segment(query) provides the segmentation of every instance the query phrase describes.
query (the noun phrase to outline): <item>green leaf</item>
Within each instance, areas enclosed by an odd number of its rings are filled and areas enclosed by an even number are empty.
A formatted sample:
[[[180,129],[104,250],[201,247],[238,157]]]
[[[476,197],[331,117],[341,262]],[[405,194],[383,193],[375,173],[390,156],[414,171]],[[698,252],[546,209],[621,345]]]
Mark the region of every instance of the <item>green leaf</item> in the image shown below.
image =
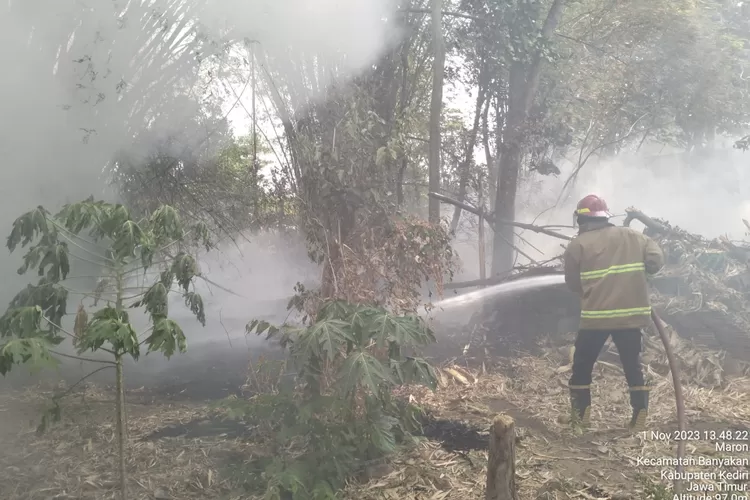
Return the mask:
[[[189,292],[184,295],[185,303],[196,317],[200,323],[204,326],[206,325],[206,321],[204,305],[202,298],[200,295],[194,292]]]
[[[186,292],[188,291],[189,287],[197,273],[197,263],[193,256],[183,252],[180,252],[175,258],[171,267],[171,273],[177,281],[178,285]]]
[[[45,367],[53,367],[57,362],[49,351],[49,343],[42,338],[26,338],[24,339],[12,339],[0,345],[0,375],[6,375],[11,369],[13,365],[22,364],[28,365],[33,372],[37,371]]]
[[[414,383],[426,385],[432,390],[436,390],[437,386],[437,374],[433,366],[425,360],[421,358],[408,358],[401,364],[400,371],[403,375],[403,379],[404,383]]]
[[[396,450],[396,439],[394,431],[394,427],[399,426],[399,421],[394,417],[378,411],[374,417],[368,414],[370,427],[369,426],[370,441],[374,447],[383,453],[391,453]]]
[[[180,217],[176,210],[172,207],[167,205],[163,205],[156,210],[151,216],[149,220],[150,225],[156,238],[157,243],[161,245],[181,240],[184,235]]]
[[[168,289],[170,289],[174,281],[174,275],[171,269],[170,269],[163,271],[160,275],[160,282]]]
[[[41,322],[43,314],[42,309],[38,306],[29,306],[9,309],[0,319],[0,337],[17,337],[22,338],[37,337],[44,333],[41,328]]]
[[[139,359],[140,349],[137,333],[129,322],[127,311],[119,311],[112,307],[106,307],[95,312],[84,333],[78,341],[79,354],[89,349],[93,351],[102,347],[105,343],[109,343],[114,351],[119,354],[126,353],[131,355],[135,359]]]
[[[254,333],[261,336],[264,332],[268,331],[267,338],[268,340],[274,336],[279,332],[279,328],[270,324],[269,322],[262,320],[253,320],[245,326],[246,334],[250,334]]]
[[[44,313],[44,315],[51,323],[48,329],[51,334],[58,330],[57,326],[52,325],[60,325],[64,316],[66,315],[66,311],[68,292],[60,286],[49,282],[45,278],[39,281],[39,285],[29,285],[18,293],[9,304],[9,310],[17,308],[39,306]]]
[[[120,227],[114,233],[114,242],[112,243],[111,250],[120,260],[130,258],[135,258],[135,253],[136,249],[140,244],[143,236],[143,232],[137,223],[131,220],[125,220]]]
[[[106,217],[106,210],[109,205],[99,201],[94,201],[92,196],[87,199],[78,203],[67,205],[55,216],[55,219],[61,221],[64,228],[74,234],[78,234],[85,229],[90,229],[95,239],[100,238],[105,234],[100,228],[101,223]]]
[[[208,228],[206,224],[200,221],[191,228],[191,233],[195,242],[199,243],[208,251],[212,248],[212,244]]]
[[[328,319],[314,323],[304,331],[300,336],[294,347],[295,354],[305,358],[314,357],[331,360],[339,354],[342,350],[346,348],[347,344],[355,341],[351,331],[351,325],[344,321],[332,319]]]
[[[355,310],[356,308],[347,302],[340,300],[333,300],[335,301],[330,301],[323,305],[320,309],[317,316],[316,321],[322,321],[328,319],[334,319],[347,321]]]
[[[351,314],[348,319],[351,323],[352,328],[357,341],[358,345],[363,346],[367,344],[371,338],[372,332],[377,330],[377,327],[374,323],[375,319],[387,313],[385,309],[366,306],[359,306]]]
[[[336,494],[331,485],[328,481],[323,480],[319,480],[315,485],[312,491],[312,500],[331,500],[336,498]]]
[[[384,347],[392,342],[401,347],[427,345],[436,341],[434,335],[421,318],[417,316],[396,316],[384,311],[383,313],[373,318],[370,333],[379,346]]]
[[[48,231],[48,226],[47,217],[49,214],[42,206],[38,206],[36,209],[26,213],[21,216],[14,221],[12,230],[6,241],[6,246],[12,253],[20,243],[23,248],[33,241],[40,234],[46,234]]]
[[[371,393],[376,394],[378,393],[382,385],[394,385],[395,381],[389,371],[379,360],[369,353],[364,351],[358,351],[346,358],[337,375],[338,391],[343,397],[347,398],[351,397],[360,386],[361,386]]]
[[[178,350],[183,354],[186,350],[186,338],[183,331],[175,321],[167,318],[163,318],[156,321],[153,329],[150,335],[146,340],[150,352],[154,352],[158,351],[163,353],[168,359]]]
[[[162,282],[159,281],[154,284],[147,290],[142,299],[134,303],[131,307],[135,308],[138,307],[145,306],[146,311],[151,315],[152,320],[154,322],[160,318],[165,318],[168,314],[168,291]]]

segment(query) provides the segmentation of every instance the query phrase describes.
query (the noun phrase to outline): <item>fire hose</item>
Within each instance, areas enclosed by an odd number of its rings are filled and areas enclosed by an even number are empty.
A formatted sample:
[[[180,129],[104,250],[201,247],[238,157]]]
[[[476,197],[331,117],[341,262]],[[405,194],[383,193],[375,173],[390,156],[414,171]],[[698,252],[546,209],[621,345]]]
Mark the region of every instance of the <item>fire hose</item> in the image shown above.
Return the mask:
[[[677,366],[677,361],[674,355],[669,337],[665,329],[666,324],[652,308],[651,317],[662,341],[664,346],[673,382],[675,396],[678,430],[681,435],[686,430],[685,419],[685,413],[684,396]],[[683,470],[683,461],[685,449],[685,440],[680,438],[677,442],[677,478],[681,477]],[[681,492],[681,479],[675,479],[673,487],[673,491],[677,494]]]
[[[666,324],[652,308],[651,317],[663,343],[673,381],[675,395],[678,429],[679,433],[683,434],[686,429],[684,397],[682,387],[677,368],[677,362],[671,344],[670,339],[665,330]],[[631,207],[626,210],[627,216],[623,223],[624,227],[629,227],[630,223],[633,219],[639,219],[645,226],[658,230],[665,230],[663,225],[646,216],[641,212]],[[685,447],[685,440],[679,439],[677,445],[677,464],[676,469],[678,478],[681,477],[683,470],[683,462]],[[681,493],[681,479],[675,479],[673,486],[674,493]]]

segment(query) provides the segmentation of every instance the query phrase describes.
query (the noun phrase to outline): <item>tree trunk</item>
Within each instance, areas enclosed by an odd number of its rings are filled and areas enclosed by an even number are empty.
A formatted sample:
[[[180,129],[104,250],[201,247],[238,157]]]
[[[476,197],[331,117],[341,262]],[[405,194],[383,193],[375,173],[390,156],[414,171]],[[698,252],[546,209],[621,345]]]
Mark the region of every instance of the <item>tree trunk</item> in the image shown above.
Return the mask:
[[[496,209],[496,204],[497,200],[495,194],[497,190],[500,171],[500,160],[502,155],[503,133],[506,127],[506,119],[508,99],[507,88],[505,84],[497,83],[497,95],[492,103],[495,115],[495,156],[494,161],[488,163],[489,169],[490,195],[490,211],[494,213]],[[488,102],[488,110],[489,108],[489,100]]]
[[[500,414],[495,417],[490,432],[489,455],[487,473],[486,494],[485,500],[518,500],[515,481],[515,429],[513,419],[506,415]]]
[[[442,102],[445,55],[442,31],[442,0],[432,0],[432,19],[434,58],[433,69],[433,78],[429,130],[429,191],[434,192],[440,192],[440,130]],[[437,224],[440,220],[440,201],[429,197],[428,204],[428,219],[430,223]]]
[[[401,87],[399,97],[399,112],[398,119],[401,120],[405,117],[408,102],[409,82],[408,78],[409,64],[409,46],[405,43],[402,48],[401,57]],[[408,165],[408,158],[405,152],[402,151],[397,172],[395,182],[396,186],[396,199],[397,209],[401,209],[404,201],[404,177],[406,169]]]
[[[494,193],[496,189],[496,170],[490,146],[489,133],[489,119],[488,115],[491,104],[491,99],[487,97],[481,119],[482,137],[482,141],[485,154],[485,160],[488,172],[489,192],[490,212],[494,212],[494,208],[495,198]]]
[[[480,280],[486,280],[486,251],[484,227],[485,221],[483,215],[478,216],[478,246],[479,272]],[[481,181],[478,185],[478,201],[480,212],[482,215],[484,212],[484,208],[483,187]]]
[[[467,187],[471,172],[471,167],[474,157],[474,151],[483,110],[486,92],[486,65],[483,61],[480,70],[474,119],[472,128],[469,133],[465,155],[460,167],[460,176],[457,197],[458,201],[463,202],[466,196]],[[452,232],[456,231],[458,226],[461,214],[461,208],[456,205],[450,227]]]
[[[125,404],[122,357],[117,355],[116,360],[116,407],[117,412],[116,421],[116,429],[118,444],[118,463],[120,486],[120,496],[121,500],[127,500],[127,488],[126,447],[125,445],[126,427]]]
[[[495,214],[496,220],[493,229],[492,275],[501,276],[510,273],[513,267],[514,251],[513,247],[515,236],[514,228],[508,225],[500,224],[499,220],[515,221],[515,210],[518,182],[521,166],[521,131],[527,115],[527,111],[524,106],[526,87],[526,69],[522,62],[516,62],[511,65],[508,84],[508,107],[507,118],[502,139],[502,147],[498,148],[499,162],[498,176],[495,197]]]
[[[539,85],[542,62],[542,55],[538,50],[527,63],[522,60],[513,62],[510,68],[508,84],[508,104],[507,119],[502,139],[502,148],[498,148],[501,153],[496,194],[495,211],[496,220],[515,221],[515,209],[519,175],[521,168],[523,137],[522,127],[526,121]],[[515,235],[512,227],[496,223],[494,227],[492,270],[493,276],[502,275],[512,272],[514,251],[512,247]],[[548,12],[540,34],[544,38],[549,39],[559,23],[565,4],[565,0],[554,0]]]

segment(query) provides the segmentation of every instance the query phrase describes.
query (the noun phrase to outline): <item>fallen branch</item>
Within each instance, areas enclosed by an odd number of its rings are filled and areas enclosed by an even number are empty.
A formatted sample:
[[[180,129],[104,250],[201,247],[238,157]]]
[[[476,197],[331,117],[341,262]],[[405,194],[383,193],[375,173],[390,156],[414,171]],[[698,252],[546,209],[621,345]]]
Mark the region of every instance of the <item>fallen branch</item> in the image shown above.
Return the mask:
[[[494,227],[495,224],[508,225],[557,238],[569,241],[571,241],[572,237],[555,232],[536,225],[523,223],[500,220],[496,220],[493,212],[484,212],[473,206],[458,201],[438,193],[433,192],[429,192],[429,196],[444,202],[458,207],[482,218],[489,224]]]
[[[515,427],[513,419],[509,415],[500,414],[494,418],[490,432],[489,455],[488,460],[486,491],[485,500],[518,500],[515,481]]]
[[[671,231],[669,228],[649,217],[642,212],[632,207],[625,210],[627,215],[623,223],[623,225],[628,227],[633,220],[637,220],[641,222],[650,229],[664,233],[670,233]]]

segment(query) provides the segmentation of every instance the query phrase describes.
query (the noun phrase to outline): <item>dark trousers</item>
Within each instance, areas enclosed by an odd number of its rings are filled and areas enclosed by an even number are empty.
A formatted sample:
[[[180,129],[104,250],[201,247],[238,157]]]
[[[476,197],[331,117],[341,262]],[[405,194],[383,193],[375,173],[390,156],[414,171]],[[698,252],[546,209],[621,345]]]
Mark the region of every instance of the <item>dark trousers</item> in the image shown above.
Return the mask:
[[[572,374],[569,383],[571,389],[588,389],[592,381],[593,368],[602,349],[611,334],[618,351],[627,382],[632,391],[640,389],[645,385],[644,378],[640,363],[641,341],[641,331],[637,329],[630,329],[626,330],[580,330],[576,338]]]

